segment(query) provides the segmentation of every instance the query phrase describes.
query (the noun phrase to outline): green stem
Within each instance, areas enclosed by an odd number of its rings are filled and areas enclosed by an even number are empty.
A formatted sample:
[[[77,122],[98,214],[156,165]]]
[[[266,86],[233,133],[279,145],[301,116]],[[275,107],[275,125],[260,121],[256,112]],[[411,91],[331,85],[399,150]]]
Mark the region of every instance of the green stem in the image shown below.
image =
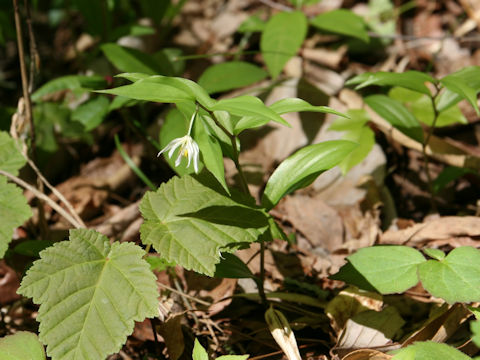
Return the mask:
[[[214,113],[200,104],[200,107],[207,111],[217,126],[227,135],[231,142],[232,146],[233,155],[233,159],[234,163],[239,175],[240,180],[240,184],[244,193],[250,196],[252,196],[248,187],[248,183],[239,161],[239,153],[237,147],[237,137],[229,131],[219,122]],[[267,304],[267,299],[265,293],[264,287],[265,273],[265,242],[262,240],[260,243],[261,247],[260,252],[260,278],[257,282],[257,286],[262,303],[266,308]]]

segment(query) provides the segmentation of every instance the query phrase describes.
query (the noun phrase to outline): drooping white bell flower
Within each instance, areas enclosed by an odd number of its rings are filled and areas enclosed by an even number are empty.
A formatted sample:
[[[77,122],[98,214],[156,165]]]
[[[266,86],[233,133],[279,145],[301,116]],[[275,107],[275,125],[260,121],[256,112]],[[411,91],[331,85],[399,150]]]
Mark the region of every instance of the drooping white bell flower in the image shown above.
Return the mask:
[[[189,127],[188,134],[180,138],[176,138],[171,141],[166,147],[159,152],[157,156],[159,156],[164,152],[168,151],[168,157],[171,159],[176,149],[180,147],[179,152],[175,162],[175,166],[177,167],[181,164],[182,157],[188,158],[187,166],[188,168],[193,161],[193,164],[195,173],[198,173],[198,163],[200,151],[198,145],[195,141],[190,135],[197,112],[195,112],[192,116]]]

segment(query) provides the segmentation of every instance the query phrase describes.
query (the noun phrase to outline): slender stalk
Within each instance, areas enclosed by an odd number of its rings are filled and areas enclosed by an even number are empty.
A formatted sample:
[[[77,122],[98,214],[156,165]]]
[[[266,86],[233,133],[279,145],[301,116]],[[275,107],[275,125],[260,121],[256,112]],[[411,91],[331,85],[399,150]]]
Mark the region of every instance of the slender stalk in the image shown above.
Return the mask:
[[[439,89],[436,85],[436,93],[434,96],[430,97],[433,110],[433,115],[434,115],[432,123],[428,130],[427,135],[425,139],[422,144],[422,153],[424,160],[424,170],[427,178],[427,182],[430,195],[430,199],[432,210],[433,211],[438,213],[438,209],[434,198],[433,183],[429,167],[429,157],[427,153],[427,148],[432,135],[436,125],[438,119],[439,113],[435,103],[435,100],[439,93]]]
[[[239,161],[239,153],[237,147],[237,137],[233,134],[228,131],[218,120],[213,112],[200,105],[203,109],[207,111],[212,118],[215,123],[229,138],[231,142],[232,146],[233,156],[233,160],[239,175],[240,180],[240,184],[244,193],[251,196],[251,195],[246,178]],[[267,299],[265,293],[264,287],[265,273],[265,242],[261,239],[260,246],[261,244],[260,253],[260,279],[256,282],[262,303],[266,307],[267,305]]]
[[[25,100],[26,119],[30,127],[30,133],[31,145],[32,153],[34,153],[35,147],[35,130],[33,122],[33,117],[32,106],[29,91],[29,84],[26,65],[24,49],[23,36],[19,9],[18,0],[13,0],[14,14],[17,37],[18,50],[20,67],[22,86],[23,94],[24,102]]]
[[[56,211],[68,221],[76,228],[84,228],[84,226],[75,220],[72,216],[60,206],[52,200],[49,197],[21,179],[5,171],[0,170],[0,174],[8,178],[20,186],[30,191],[38,198],[46,202]]]

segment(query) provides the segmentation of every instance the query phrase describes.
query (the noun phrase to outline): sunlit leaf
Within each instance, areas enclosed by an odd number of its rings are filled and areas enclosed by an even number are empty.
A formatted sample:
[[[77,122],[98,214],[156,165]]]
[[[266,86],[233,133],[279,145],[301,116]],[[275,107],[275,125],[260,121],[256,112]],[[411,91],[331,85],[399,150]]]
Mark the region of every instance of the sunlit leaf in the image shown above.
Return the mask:
[[[310,21],[313,26],[321,30],[357,38],[365,42],[369,41],[365,20],[351,11],[346,9],[338,9],[318,15]]]

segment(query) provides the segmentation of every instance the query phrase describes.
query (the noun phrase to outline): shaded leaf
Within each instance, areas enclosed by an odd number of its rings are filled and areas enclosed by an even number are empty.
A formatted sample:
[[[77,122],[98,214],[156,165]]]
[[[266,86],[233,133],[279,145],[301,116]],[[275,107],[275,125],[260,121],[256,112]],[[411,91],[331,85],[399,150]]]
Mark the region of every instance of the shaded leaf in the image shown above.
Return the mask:
[[[269,210],[275,206],[282,197],[296,190],[309,185],[323,172],[339,164],[357,145],[349,141],[338,140],[336,141],[329,141],[304,147],[283,161],[272,174],[267,183],[262,199],[262,205]]]
[[[3,360],[45,360],[46,358],[44,348],[34,333],[23,331],[21,331],[14,334],[0,338],[0,358]]]
[[[163,74],[162,69],[152,56],[133,48],[124,47],[114,43],[106,43],[100,46],[101,49],[109,61],[119,70],[123,72],[138,72],[152,75]]]
[[[103,122],[104,118],[108,114],[109,110],[110,102],[106,97],[102,96],[98,96],[92,99],[91,99],[77,107],[72,113],[71,119],[79,122],[84,125],[85,131],[90,131],[94,129]]]
[[[421,143],[423,142],[423,131],[417,119],[399,102],[384,95],[372,95],[365,98],[365,103],[383,118],[404,134]]]
[[[278,101],[271,105],[270,104],[270,108],[278,114],[281,115],[286,113],[297,112],[313,112],[328,113],[337,115],[343,117],[348,117],[348,116],[340,112],[334,110],[326,106],[315,106],[310,104],[306,101],[298,98],[286,98]]]
[[[148,263],[141,258],[145,253],[140,247],[132,243],[114,243],[110,245],[108,238],[93,230],[77,229],[70,231],[70,240],[60,242],[41,252],[40,257],[27,272],[18,291],[22,295],[32,298],[40,307],[37,319],[40,323],[40,340],[47,345],[47,354],[56,360],[71,359],[104,359],[108,355],[119,350],[134,327],[134,321],[142,321],[146,317],[158,316],[158,310],[156,278],[150,270]]]
[[[225,278],[255,278],[255,277],[250,270],[246,264],[240,259],[236,255],[228,253],[222,254],[220,262],[216,264],[215,272],[214,277]]]
[[[440,80],[441,84],[451,91],[459,95],[462,99],[466,99],[472,106],[475,110],[478,116],[480,115],[480,111],[478,107],[477,100],[477,96],[478,90],[472,87],[465,81],[461,78],[453,74],[445,77]]]
[[[221,92],[243,87],[257,82],[266,78],[268,75],[266,71],[250,63],[241,61],[232,61],[213,65],[207,68],[198,80],[198,84],[204,88],[209,93]]]
[[[419,270],[420,279],[424,288],[432,295],[443,299],[449,303],[460,302],[471,302],[480,301],[480,251],[472,247],[465,246],[454,249],[441,261],[434,260],[430,260],[420,265]]]
[[[100,76],[92,76],[72,75],[68,75],[54,79],[50,81],[43,85],[32,94],[32,100],[36,102],[40,101],[45,96],[59,91],[68,89],[69,90],[85,89],[86,92],[89,89],[99,89],[106,86],[106,82],[104,78]]]
[[[338,9],[332,11],[326,12],[315,17],[310,22],[313,26],[321,30],[353,37],[361,40],[365,42],[369,42],[368,32],[367,34],[366,24],[363,18],[346,9]]]
[[[302,12],[296,11],[294,12],[281,12],[271,17],[267,23],[261,36],[260,47],[264,60],[271,75],[274,78],[278,76],[286,63],[291,57],[295,55],[300,48],[305,38],[307,31],[307,20],[305,16]]]
[[[187,269],[193,270],[210,276],[214,276],[215,266],[220,260],[220,252],[234,252],[241,244],[255,241],[268,229],[268,217],[260,210],[238,202],[226,196],[223,189],[214,180],[207,177],[194,177],[187,175],[181,178],[175,177],[165,183],[155,192],[147,192],[141,202],[140,209],[145,221],[141,228],[141,238],[143,243],[152,245],[162,257],[168,261],[177,263]]]
[[[14,175],[18,175],[19,170],[26,164],[26,160],[20,151],[20,146],[8,133],[4,131],[0,131],[0,169]]]

